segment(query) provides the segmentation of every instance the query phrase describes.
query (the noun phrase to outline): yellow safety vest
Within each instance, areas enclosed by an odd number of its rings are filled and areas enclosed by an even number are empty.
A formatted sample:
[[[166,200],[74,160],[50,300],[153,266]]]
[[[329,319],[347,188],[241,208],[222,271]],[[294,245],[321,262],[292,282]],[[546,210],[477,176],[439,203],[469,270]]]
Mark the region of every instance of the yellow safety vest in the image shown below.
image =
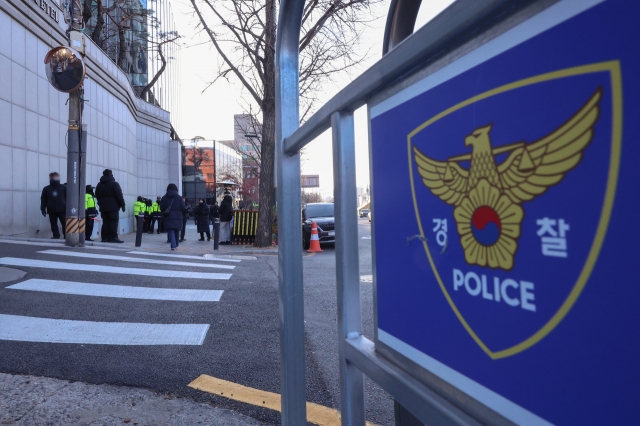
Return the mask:
[[[85,209],[93,208],[97,207],[96,206],[95,198],[90,194],[86,193],[85,196]]]
[[[158,202],[154,202],[151,207],[151,208],[150,212],[152,213],[157,212],[161,212],[160,207]]]
[[[139,201],[136,201],[134,204],[134,215],[137,216],[141,213],[143,213],[146,208],[146,206],[143,202]]]

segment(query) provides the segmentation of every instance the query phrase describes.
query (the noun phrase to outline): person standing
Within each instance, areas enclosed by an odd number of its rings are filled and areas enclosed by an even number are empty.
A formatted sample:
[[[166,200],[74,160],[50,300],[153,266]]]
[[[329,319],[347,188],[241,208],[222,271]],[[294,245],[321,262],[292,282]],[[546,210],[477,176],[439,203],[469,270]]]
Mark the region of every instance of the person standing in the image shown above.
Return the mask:
[[[105,169],[96,188],[95,192],[103,222],[102,229],[102,242],[123,243],[118,237],[119,213],[120,208],[125,213],[125,202],[123,196],[122,190],[118,182],[114,179],[113,172],[109,169]]]
[[[92,186],[87,184],[86,188],[85,199],[85,241],[93,241],[91,238],[93,232],[94,224],[94,219],[98,214],[96,206],[96,201]]]
[[[186,206],[178,191],[177,186],[172,183],[168,185],[166,194],[162,198],[160,202],[160,209],[162,213],[164,225],[170,242],[172,251],[179,247],[179,234],[182,228],[183,218],[184,213],[186,213]],[[168,215],[164,213],[168,211]]]
[[[58,221],[60,222],[62,229],[63,236],[65,236],[66,201],[66,186],[60,184],[60,175],[56,172],[49,173],[49,184],[43,188],[41,196],[41,212],[44,217],[46,217],[48,213],[52,233],[53,235],[50,239],[60,239],[60,232],[58,226]]]
[[[151,200],[147,199],[143,199],[144,203],[145,203],[144,214],[144,225],[143,232],[148,233],[149,231],[151,218],[150,215],[151,204],[152,206]]]
[[[158,228],[157,233],[160,234],[160,222],[162,218],[160,207],[161,196],[158,196],[155,202],[153,202],[150,209],[151,223],[149,231],[150,234],[153,234],[154,232],[155,223],[158,222]]]
[[[210,224],[215,224],[215,219],[219,216],[218,212],[219,208],[218,203],[215,199],[214,204],[210,206],[210,211],[209,216]]]
[[[207,236],[207,241],[211,241],[211,235],[209,226],[209,222],[210,210],[204,199],[200,198],[197,206],[195,210],[195,214],[197,225],[197,230],[200,234],[200,239],[197,241],[204,241],[204,234],[208,235]]]
[[[218,210],[220,219],[220,244],[231,244],[231,222],[233,218],[232,198],[229,192],[225,192],[224,198],[223,199]]]
[[[185,204],[186,208],[186,212],[183,216],[183,221],[180,238],[179,242],[183,242],[186,241],[185,235],[186,233],[186,225],[190,215],[193,214],[193,209],[186,199],[183,195],[182,199]]]
[[[144,210],[145,212],[146,206],[144,202],[143,201],[143,197],[138,195],[137,200],[134,204],[134,215],[136,219],[137,219],[140,214],[144,215]]]

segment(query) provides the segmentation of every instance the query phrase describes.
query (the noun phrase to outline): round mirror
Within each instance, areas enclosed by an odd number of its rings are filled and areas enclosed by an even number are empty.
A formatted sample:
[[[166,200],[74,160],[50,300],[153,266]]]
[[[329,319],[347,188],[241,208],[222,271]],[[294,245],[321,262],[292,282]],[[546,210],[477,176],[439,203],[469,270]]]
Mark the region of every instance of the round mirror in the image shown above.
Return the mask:
[[[59,46],[50,50],[45,57],[45,68],[47,77],[51,85],[59,91],[68,93],[73,92],[81,87],[85,76],[86,68],[80,54],[71,48],[63,46]]]

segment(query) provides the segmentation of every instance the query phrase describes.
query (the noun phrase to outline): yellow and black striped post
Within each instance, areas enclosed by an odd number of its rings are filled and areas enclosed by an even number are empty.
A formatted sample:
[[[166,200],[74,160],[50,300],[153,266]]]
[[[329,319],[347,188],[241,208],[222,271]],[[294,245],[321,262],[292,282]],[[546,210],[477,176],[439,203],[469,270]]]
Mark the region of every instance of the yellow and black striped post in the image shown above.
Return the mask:
[[[73,234],[77,234],[79,233],[80,223],[79,219],[76,217],[69,217],[67,218],[66,219],[65,230],[65,234],[68,235]],[[84,219],[82,222],[82,227],[84,230]]]

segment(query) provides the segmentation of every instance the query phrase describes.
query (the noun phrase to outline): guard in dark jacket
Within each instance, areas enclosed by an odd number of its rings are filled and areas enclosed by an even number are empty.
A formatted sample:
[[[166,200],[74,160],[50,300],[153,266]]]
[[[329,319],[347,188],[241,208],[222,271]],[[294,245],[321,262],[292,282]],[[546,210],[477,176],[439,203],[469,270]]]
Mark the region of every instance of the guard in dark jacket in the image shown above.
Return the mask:
[[[186,206],[179,193],[176,184],[169,184],[165,196],[163,196],[160,202],[160,209],[163,215],[163,222],[171,244],[171,250],[175,250],[179,245],[179,234],[182,228],[183,214],[186,213]],[[169,210],[169,214],[165,217],[164,215],[165,210]]]
[[[229,192],[225,192],[225,195],[220,205],[219,211],[220,221],[220,244],[231,244],[231,221],[233,218],[233,213],[232,198]]]
[[[199,203],[194,212],[196,219],[197,226],[197,230],[200,234],[200,239],[197,241],[204,241],[204,234],[206,233],[207,237],[207,241],[211,241],[211,235],[209,225],[209,221],[210,209],[203,198],[199,198]]]
[[[56,171],[49,174],[50,181],[49,185],[43,188],[41,198],[41,206],[40,208],[43,216],[49,215],[52,234],[53,234],[52,239],[60,239],[60,234],[57,222],[59,221],[62,227],[63,237],[65,234],[66,200],[66,186],[60,184],[60,176]]]
[[[215,223],[215,219],[217,219],[220,217],[219,214],[219,209],[218,202],[216,201],[214,201],[214,205],[210,206],[210,223],[213,224]]]
[[[99,183],[96,187],[95,192],[103,222],[102,229],[102,242],[124,243],[118,237],[119,212],[120,208],[125,213],[125,203],[120,185],[116,182],[111,169],[105,169]]]
[[[183,195],[182,199],[185,204],[186,208],[186,212],[183,215],[183,221],[180,238],[179,242],[183,242],[186,241],[185,235],[186,233],[186,225],[190,215],[193,215],[193,210],[191,206],[188,202],[186,198]]]

